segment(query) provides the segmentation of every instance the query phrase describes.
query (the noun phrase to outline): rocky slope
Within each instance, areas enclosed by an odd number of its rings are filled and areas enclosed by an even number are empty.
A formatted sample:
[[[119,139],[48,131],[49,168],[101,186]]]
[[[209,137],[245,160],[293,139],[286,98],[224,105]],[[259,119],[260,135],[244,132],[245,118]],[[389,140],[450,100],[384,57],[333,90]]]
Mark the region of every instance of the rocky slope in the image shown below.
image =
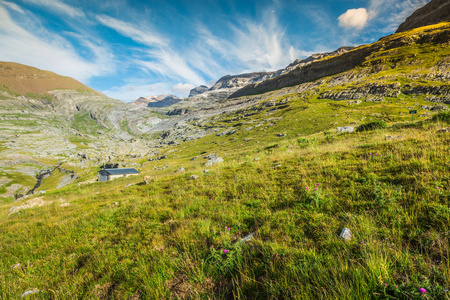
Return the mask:
[[[397,33],[403,32],[411,29],[438,23],[450,20],[450,1],[446,0],[432,0],[431,2],[416,11],[403,22],[399,27],[396,32]]]
[[[331,76],[363,66],[369,62],[375,53],[393,51],[413,43],[418,44],[435,44],[444,46],[448,44],[449,40],[448,24],[441,30],[435,31],[431,34],[420,30],[383,38],[373,44],[362,46],[342,54],[317,60],[303,66],[301,66],[285,74],[257,84],[250,84],[232,94],[230,98],[240,97],[246,95],[259,94],[279,89],[287,86],[291,86],[314,81],[326,77]],[[380,64],[366,71],[372,73],[380,71],[383,67],[382,63],[387,63],[382,61],[378,61]]]

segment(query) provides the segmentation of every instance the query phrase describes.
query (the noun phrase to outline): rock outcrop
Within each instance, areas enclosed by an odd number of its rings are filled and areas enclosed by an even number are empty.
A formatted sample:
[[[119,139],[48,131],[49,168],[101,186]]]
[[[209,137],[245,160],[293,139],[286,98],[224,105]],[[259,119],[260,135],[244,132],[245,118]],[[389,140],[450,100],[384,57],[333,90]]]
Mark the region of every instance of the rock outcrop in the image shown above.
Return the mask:
[[[238,90],[231,95],[228,99],[251,95],[261,94],[266,92],[280,89],[284,87],[292,86],[314,81],[322,78],[339,74],[355,68],[359,66],[372,67],[369,72],[379,72],[387,62],[382,60],[376,60],[370,61],[371,55],[382,50],[385,51],[411,45],[411,43],[422,44],[428,43],[439,44],[447,44],[450,38],[449,30],[444,25],[443,30],[435,31],[434,34],[423,34],[412,36],[408,36],[398,35],[393,37],[389,36],[381,39],[374,44],[362,46],[339,55],[325,59],[319,59],[298,67],[287,73],[273,78],[257,84],[250,84]]]
[[[200,85],[200,86],[193,88],[195,89],[190,90],[189,98],[192,97],[196,96],[205,92],[209,90],[209,88],[208,87],[204,85]]]
[[[171,95],[164,95],[166,96],[162,99],[158,101],[154,102],[149,102],[147,106],[148,107],[165,107],[170,106],[177,103],[181,101],[181,99],[175,96]]]
[[[450,0],[432,0],[423,7],[417,10],[402,23],[398,28],[396,32],[397,33],[403,32],[412,29],[420,27],[439,23],[445,21],[450,21]]]

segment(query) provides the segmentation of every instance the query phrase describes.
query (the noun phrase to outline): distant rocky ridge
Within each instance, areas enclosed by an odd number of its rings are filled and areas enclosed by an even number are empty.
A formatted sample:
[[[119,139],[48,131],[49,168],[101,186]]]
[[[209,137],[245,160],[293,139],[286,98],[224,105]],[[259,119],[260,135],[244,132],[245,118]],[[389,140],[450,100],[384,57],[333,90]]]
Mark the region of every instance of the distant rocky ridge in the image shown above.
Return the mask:
[[[176,99],[180,99],[179,98],[173,95],[166,94],[162,94],[162,95],[151,96],[147,97],[141,97],[131,103],[139,106],[148,107],[150,103],[160,103],[161,101],[172,102]],[[154,106],[157,107],[161,107],[159,106]]]
[[[417,10],[402,23],[398,28],[396,32],[397,33],[403,32],[412,29],[420,27],[439,23],[445,21],[450,21],[450,0],[431,0],[428,4],[421,8]]]
[[[279,76],[287,73],[297,68],[302,67],[325,57],[336,56],[354,49],[354,47],[342,47],[332,52],[314,54],[306,59],[298,59],[291,63],[286,68],[271,72],[255,72],[236,75],[226,75],[221,78],[209,89],[205,86],[197,87],[191,90],[190,98],[207,92],[220,92],[228,91],[231,95],[233,92],[250,84],[257,84]]]

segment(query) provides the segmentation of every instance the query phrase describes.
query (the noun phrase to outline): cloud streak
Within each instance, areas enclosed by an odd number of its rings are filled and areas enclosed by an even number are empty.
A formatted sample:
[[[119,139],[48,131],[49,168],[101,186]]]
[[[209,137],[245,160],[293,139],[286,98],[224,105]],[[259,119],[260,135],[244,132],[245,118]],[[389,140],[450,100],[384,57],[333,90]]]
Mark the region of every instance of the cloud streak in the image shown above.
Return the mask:
[[[85,15],[83,11],[79,9],[73,7],[61,1],[57,0],[26,0],[26,2],[41,6],[46,8],[47,9],[69,16],[73,18],[85,17]]]
[[[0,56],[1,60],[18,62],[72,77],[80,81],[87,82],[91,77],[103,75],[113,71],[113,65],[110,60],[112,56],[106,49],[87,41],[81,41],[94,55],[94,61],[89,61],[82,58],[67,40],[41,28],[37,31],[43,36],[31,32],[17,24],[11,17],[6,9],[0,4],[0,40],[2,40],[2,47],[0,47]],[[34,16],[32,13],[24,23],[30,23]]]

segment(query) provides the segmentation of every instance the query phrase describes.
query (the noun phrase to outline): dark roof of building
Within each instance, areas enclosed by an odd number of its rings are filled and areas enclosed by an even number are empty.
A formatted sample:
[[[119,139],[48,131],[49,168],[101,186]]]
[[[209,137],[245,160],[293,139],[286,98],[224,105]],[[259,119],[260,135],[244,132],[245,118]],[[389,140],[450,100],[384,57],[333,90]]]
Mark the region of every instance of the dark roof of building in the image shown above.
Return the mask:
[[[136,174],[140,173],[140,172],[133,168],[113,168],[109,169],[105,169],[101,170],[104,171],[108,173],[110,175],[114,175],[131,174]]]

